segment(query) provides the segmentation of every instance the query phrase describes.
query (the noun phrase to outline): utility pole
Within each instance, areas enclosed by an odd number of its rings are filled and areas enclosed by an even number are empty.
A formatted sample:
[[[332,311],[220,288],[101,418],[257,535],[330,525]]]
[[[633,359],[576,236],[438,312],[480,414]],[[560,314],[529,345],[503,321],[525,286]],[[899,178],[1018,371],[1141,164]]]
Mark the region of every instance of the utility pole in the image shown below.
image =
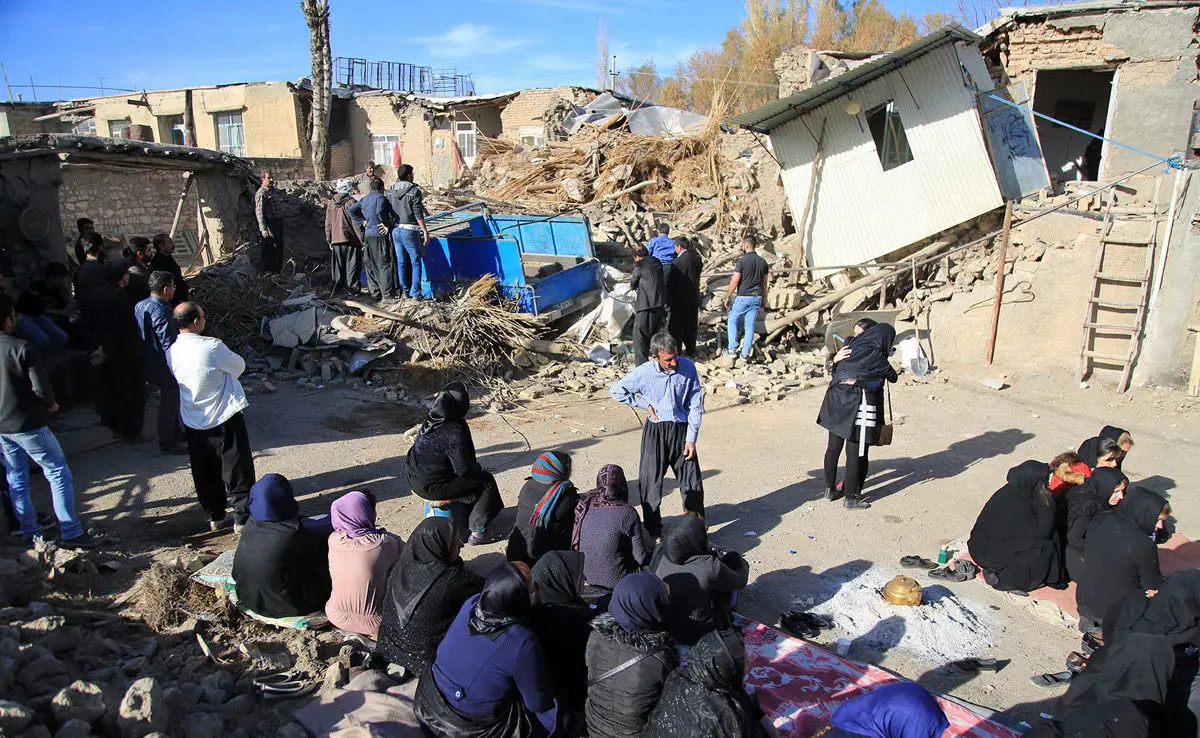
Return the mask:
[[[11,86],[7,77],[6,69],[3,63],[0,63],[0,72],[2,72],[5,83],[8,93],[10,103],[14,102],[13,101],[13,95],[12,91]]]
[[[610,74],[611,81],[610,88],[611,91],[615,92],[616,84],[616,79],[618,74],[617,69],[617,57],[614,53],[612,57],[612,62]]]

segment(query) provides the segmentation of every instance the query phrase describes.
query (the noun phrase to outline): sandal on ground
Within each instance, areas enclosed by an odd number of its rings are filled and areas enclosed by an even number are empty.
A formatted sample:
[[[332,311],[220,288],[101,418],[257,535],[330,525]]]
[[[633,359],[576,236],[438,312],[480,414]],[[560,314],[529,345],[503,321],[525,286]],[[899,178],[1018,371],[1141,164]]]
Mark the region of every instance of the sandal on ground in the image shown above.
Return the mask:
[[[1082,637],[1082,644],[1085,650],[1089,652],[1096,650],[1104,646],[1104,639],[1102,635],[1090,632],[1084,634]]]
[[[1066,684],[1070,682],[1072,675],[1070,671],[1042,674],[1031,677],[1031,682],[1038,686],[1050,688]]]
[[[949,665],[961,671],[972,673],[987,671],[998,672],[1010,663],[1010,660],[1003,660],[991,658],[972,658],[953,662]]]
[[[932,560],[916,555],[909,555],[900,558],[900,564],[907,568],[920,569],[928,571],[938,568],[938,564]]]
[[[1066,664],[1067,668],[1072,674],[1076,674],[1086,668],[1089,662],[1089,656],[1079,652],[1073,652],[1066,658]]]
[[[952,566],[946,566],[946,567],[934,569],[928,573],[930,577],[947,581],[956,582],[963,582],[968,581],[972,577]]]

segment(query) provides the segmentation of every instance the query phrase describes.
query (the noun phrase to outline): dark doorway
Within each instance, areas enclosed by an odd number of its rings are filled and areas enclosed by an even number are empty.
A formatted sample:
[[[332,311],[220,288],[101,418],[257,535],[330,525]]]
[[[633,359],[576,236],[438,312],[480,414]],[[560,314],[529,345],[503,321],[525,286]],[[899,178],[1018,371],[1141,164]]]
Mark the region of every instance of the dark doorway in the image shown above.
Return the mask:
[[[1041,113],[1099,135],[1106,135],[1106,127],[1115,73],[1110,70],[1038,70],[1035,83],[1034,110]],[[1102,172],[1103,142],[1063,126],[1038,118],[1037,123],[1038,132],[1051,181],[1057,183],[1068,181],[1098,181]]]

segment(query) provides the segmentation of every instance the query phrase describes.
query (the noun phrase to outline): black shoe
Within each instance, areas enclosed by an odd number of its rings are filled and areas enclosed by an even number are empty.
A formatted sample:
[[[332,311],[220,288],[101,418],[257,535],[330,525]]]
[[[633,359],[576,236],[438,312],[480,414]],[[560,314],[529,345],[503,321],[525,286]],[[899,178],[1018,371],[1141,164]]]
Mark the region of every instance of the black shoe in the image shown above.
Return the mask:
[[[843,504],[846,509],[869,509],[872,505],[859,497],[846,497]]]
[[[75,538],[63,540],[63,539],[58,540],[57,545],[61,548],[81,550],[96,548],[100,543],[100,539],[88,533],[85,533]]]
[[[825,496],[828,501],[834,501],[844,498],[844,482],[838,482],[835,486],[828,489]]]

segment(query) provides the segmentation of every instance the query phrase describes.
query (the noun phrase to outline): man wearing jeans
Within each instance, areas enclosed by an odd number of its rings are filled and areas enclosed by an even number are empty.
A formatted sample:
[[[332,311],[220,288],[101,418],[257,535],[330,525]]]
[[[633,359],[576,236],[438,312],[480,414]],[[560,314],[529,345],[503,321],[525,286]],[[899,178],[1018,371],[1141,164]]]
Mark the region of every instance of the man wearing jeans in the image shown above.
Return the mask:
[[[423,191],[413,181],[413,166],[403,163],[398,169],[398,180],[389,190],[387,198],[395,214],[396,222],[392,235],[396,255],[401,295],[407,293],[410,298],[419,299],[422,294],[421,282],[422,276],[422,252],[430,237],[425,223],[426,213],[423,203]]]
[[[728,321],[728,356],[734,356],[738,350],[739,326],[744,333],[741,343],[740,357],[747,361],[751,356],[757,316],[766,297],[769,268],[765,260],[755,252],[754,238],[748,235],[743,241],[743,254],[736,262],[725,305],[730,306]]]
[[[238,533],[249,517],[249,491],[255,481],[255,470],[243,410],[249,406],[238,378],[245,369],[244,360],[217,338],[204,336],[205,313],[196,302],[184,302],[174,310],[174,319],[180,334],[167,352],[168,364],[180,388],[180,412],[185,431],[193,479],[199,501],[210,517],[210,529],[216,531],[233,525]],[[232,503],[233,517],[226,514],[227,503]]]
[[[59,442],[47,426],[47,415],[58,410],[48,374],[44,372],[36,349],[27,342],[15,337],[16,314],[10,297],[0,295],[0,443],[13,509],[23,536],[33,542],[40,537],[42,529],[30,496],[28,462],[31,457],[41,467],[50,486],[54,510],[60,525],[59,545],[68,548],[91,548],[98,542],[84,531],[75,511],[75,493],[72,477]]]

